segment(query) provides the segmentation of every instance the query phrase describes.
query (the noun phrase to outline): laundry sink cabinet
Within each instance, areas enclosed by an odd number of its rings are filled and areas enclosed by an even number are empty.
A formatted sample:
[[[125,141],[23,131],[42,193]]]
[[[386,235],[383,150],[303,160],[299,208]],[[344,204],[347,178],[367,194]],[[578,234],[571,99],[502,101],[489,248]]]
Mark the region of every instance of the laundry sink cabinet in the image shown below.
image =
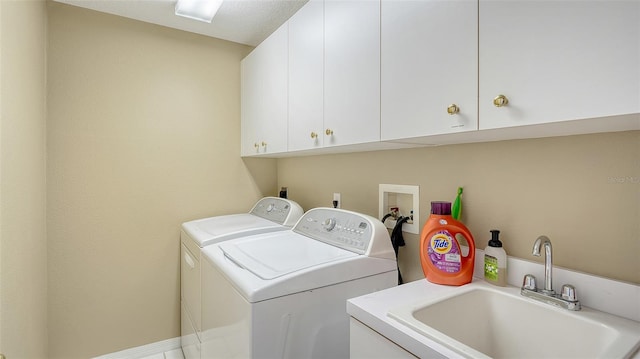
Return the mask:
[[[607,357],[640,359],[640,313],[637,305],[640,301],[639,286],[562,268],[554,268],[554,275],[563,283],[572,283],[579,292],[582,311],[572,311],[526,297],[521,294],[522,279],[526,273],[543,274],[545,269],[543,264],[509,257],[509,281],[506,287],[493,286],[481,278],[474,278],[471,283],[461,286],[438,285],[423,279],[348,300],[347,311],[351,318],[350,347],[350,358],[412,358],[478,358],[499,357],[540,358],[552,353],[559,357]],[[476,253],[475,272],[482,273],[484,265],[482,253]]]

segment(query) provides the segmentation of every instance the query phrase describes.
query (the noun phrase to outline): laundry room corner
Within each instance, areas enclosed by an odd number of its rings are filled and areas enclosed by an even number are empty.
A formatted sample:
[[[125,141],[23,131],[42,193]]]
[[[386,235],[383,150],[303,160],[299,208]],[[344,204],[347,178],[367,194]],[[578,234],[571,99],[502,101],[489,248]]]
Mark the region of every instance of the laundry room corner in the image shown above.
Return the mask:
[[[240,61],[252,47],[54,2],[48,2],[49,37],[48,42],[47,195],[49,358],[87,358],[180,337],[180,224],[188,220],[244,211],[261,198],[266,187],[275,188],[275,184],[261,181],[274,175],[269,165],[248,168],[239,156],[240,142]]]
[[[276,159],[260,158],[243,157],[242,160],[246,169],[247,170],[256,191],[264,196],[276,196],[278,187],[277,178],[277,164]]]
[[[46,209],[46,56],[47,36],[46,1],[0,1],[0,354],[8,358],[45,358],[47,353],[47,274]]]

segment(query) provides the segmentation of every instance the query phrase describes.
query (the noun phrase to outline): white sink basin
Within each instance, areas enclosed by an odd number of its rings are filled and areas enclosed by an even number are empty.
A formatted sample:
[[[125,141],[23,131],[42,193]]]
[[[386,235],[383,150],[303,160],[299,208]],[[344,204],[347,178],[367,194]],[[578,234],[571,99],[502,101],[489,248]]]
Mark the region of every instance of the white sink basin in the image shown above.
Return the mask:
[[[479,358],[541,358],[545,357],[564,358],[623,358],[632,356],[640,347],[640,323],[584,307],[581,311],[573,312],[534,301],[519,294],[519,288],[510,287],[504,288],[492,287],[483,283],[472,283],[455,289],[452,294],[430,299],[414,305],[391,309],[387,314],[392,318],[435,341],[466,357]]]

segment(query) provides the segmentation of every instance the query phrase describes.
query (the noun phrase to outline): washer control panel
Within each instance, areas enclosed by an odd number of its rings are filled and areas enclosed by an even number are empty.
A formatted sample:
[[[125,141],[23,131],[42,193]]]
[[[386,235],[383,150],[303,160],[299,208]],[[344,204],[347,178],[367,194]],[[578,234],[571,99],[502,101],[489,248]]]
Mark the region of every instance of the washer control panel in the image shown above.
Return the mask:
[[[373,226],[369,219],[356,213],[337,209],[323,208],[317,208],[306,213],[296,225],[293,230],[296,232],[320,241],[360,254],[365,254],[371,243],[373,236]]]
[[[302,210],[298,204],[289,200],[275,197],[265,197],[258,201],[249,213],[261,217],[279,224],[292,226],[302,214]]]

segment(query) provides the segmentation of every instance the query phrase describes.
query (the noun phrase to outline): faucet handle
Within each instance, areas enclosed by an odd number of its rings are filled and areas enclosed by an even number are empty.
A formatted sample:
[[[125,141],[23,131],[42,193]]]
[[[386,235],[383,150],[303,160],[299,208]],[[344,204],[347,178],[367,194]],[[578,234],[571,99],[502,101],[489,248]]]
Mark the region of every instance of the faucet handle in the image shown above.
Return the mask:
[[[522,288],[525,289],[535,291],[537,290],[536,279],[534,275],[531,274],[527,274],[524,276]]]
[[[575,289],[575,287],[569,284],[562,285],[561,298],[568,301],[576,302],[577,300],[577,295]]]

